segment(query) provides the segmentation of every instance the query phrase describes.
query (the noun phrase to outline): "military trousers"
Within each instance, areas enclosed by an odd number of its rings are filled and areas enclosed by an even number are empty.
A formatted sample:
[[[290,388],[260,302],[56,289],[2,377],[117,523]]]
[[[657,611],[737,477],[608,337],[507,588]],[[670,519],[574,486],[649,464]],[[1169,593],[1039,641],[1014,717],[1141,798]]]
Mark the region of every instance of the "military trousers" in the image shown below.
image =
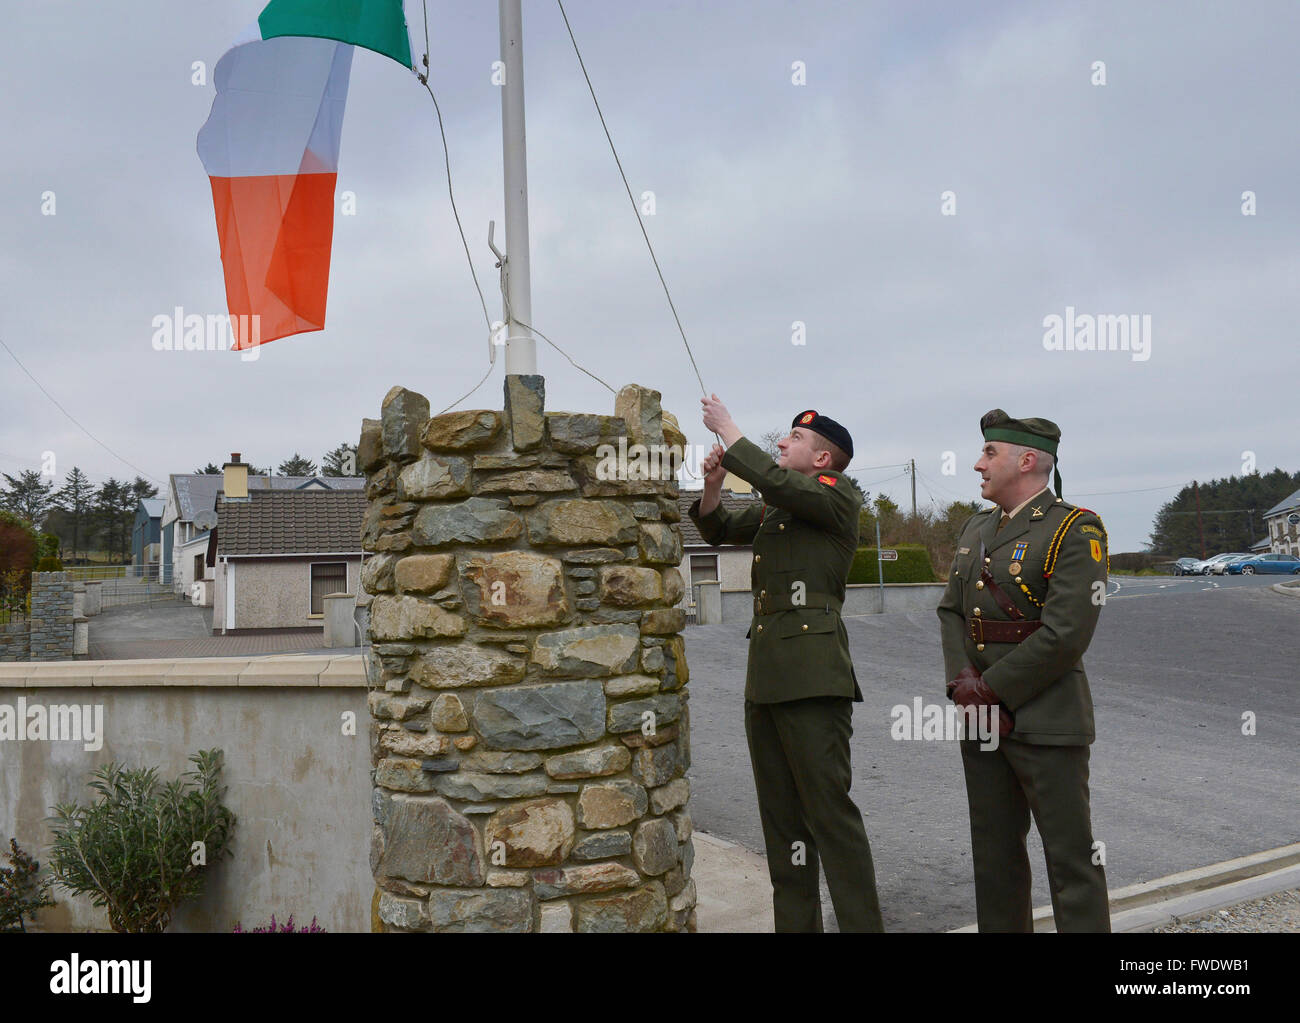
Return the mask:
[[[960,742],[968,797],[976,893],[977,920],[979,932],[1032,932],[1031,873],[1026,844],[1031,813],[1043,844],[1055,923],[1058,932],[1110,932],[1110,916],[1104,866],[1094,863],[1088,780],[1090,747],[1086,745],[1036,745],[1003,738],[995,750],[981,750],[979,741]]]
[[[872,857],[862,817],[849,795],[851,782],[850,749],[852,702],[849,698],[826,696],[773,704],[745,701],[745,722],[772,887],[776,933],[823,931],[818,863],[824,869],[839,929],[843,932],[883,932]]]

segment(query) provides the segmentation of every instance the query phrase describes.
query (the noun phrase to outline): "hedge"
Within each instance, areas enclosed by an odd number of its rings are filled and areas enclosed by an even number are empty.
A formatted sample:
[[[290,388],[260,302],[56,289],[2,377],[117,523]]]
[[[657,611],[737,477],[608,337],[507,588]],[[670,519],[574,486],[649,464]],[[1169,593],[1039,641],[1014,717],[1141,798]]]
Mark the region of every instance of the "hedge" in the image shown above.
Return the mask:
[[[898,561],[884,561],[884,583],[918,583],[938,581],[934,574],[927,549],[921,545],[898,545],[891,549],[898,551]],[[848,578],[849,584],[876,583],[880,581],[877,572],[877,547],[864,547],[857,550]]]

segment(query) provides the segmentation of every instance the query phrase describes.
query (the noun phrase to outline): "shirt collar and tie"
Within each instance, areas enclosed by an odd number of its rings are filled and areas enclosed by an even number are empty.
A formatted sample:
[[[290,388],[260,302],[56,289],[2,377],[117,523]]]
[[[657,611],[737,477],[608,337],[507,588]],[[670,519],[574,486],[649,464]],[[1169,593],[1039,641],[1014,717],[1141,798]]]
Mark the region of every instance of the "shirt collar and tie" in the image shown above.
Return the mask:
[[[1050,498],[1050,491],[1048,487],[1044,486],[1041,490],[1031,496],[1019,505],[1009,512],[1003,510],[1001,518],[995,532],[1000,531],[1003,527],[1032,501],[1038,498],[1044,493],[1049,493]]]

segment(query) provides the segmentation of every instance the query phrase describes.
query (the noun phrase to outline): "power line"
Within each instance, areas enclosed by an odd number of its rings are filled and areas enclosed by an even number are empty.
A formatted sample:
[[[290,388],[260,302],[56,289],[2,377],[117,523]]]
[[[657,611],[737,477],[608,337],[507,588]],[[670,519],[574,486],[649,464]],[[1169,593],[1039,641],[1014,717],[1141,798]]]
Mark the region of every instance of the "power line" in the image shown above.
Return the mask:
[[[642,234],[669,304],[670,308],[703,394],[708,395],[693,354],[644,224],[644,220],[638,208],[597,98],[562,1],[556,0],[603,128]]]
[[[941,484],[918,470],[918,478],[944,493],[957,501],[968,502],[974,500],[968,496],[960,494]]]
[[[1178,483],[1169,485],[1147,488],[1101,492],[1078,493],[1071,496],[1079,497],[1106,496],[1152,492],[1187,487],[1187,483]]]
[[[0,459],[10,460],[23,466],[43,467],[43,463],[26,458],[22,456],[7,452],[0,452]],[[95,477],[105,481],[114,477],[110,474],[97,471],[81,469],[78,465],[73,467],[80,470],[85,477]],[[30,470],[17,469],[20,472]],[[67,473],[61,474],[66,477]]]
[[[115,458],[132,468],[141,476],[161,486],[162,482],[118,454],[97,438],[62,406],[28,370],[4,341],[0,338],[0,344],[20,368],[52,403],[75,425],[92,440]]]
[[[877,486],[881,484],[905,477],[907,473],[898,473],[896,475],[873,481],[869,481],[864,484],[860,483],[859,485],[863,487],[870,487]]]

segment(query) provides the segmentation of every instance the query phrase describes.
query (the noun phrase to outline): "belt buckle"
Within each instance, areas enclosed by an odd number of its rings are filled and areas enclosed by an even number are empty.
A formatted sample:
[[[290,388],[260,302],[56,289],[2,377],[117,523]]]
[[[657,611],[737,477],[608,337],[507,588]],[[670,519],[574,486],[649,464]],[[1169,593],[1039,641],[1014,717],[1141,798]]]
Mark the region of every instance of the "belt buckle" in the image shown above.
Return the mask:
[[[969,632],[972,640],[976,643],[984,642],[983,632],[982,628],[983,624],[982,618],[971,618],[968,620],[969,626]]]

